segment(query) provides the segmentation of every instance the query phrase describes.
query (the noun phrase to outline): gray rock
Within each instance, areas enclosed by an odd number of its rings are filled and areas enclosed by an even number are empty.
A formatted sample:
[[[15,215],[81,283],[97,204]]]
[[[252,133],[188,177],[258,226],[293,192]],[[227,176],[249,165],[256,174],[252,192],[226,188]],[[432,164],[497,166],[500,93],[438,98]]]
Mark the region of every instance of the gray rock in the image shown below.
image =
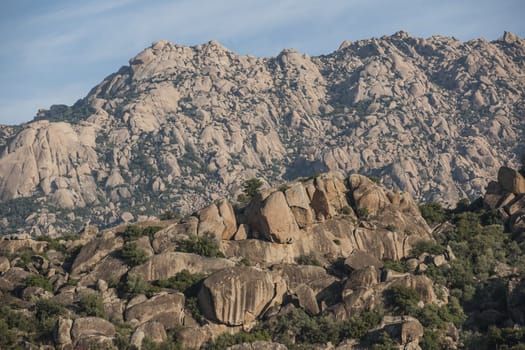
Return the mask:
[[[201,310],[206,317],[212,320],[231,326],[243,325],[254,321],[268,307],[272,300],[283,295],[276,295],[276,285],[270,273],[250,267],[238,266],[222,270],[214,273],[205,279],[198,295],[198,299]]]
[[[184,314],[184,306],[185,298],[183,294],[179,293],[161,293],[151,298],[139,303],[137,303],[127,307],[125,313],[125,318],[128,322],[137,319],[140,325],[150,321],[156,321],[161,323],[167,330],[183,324]]]

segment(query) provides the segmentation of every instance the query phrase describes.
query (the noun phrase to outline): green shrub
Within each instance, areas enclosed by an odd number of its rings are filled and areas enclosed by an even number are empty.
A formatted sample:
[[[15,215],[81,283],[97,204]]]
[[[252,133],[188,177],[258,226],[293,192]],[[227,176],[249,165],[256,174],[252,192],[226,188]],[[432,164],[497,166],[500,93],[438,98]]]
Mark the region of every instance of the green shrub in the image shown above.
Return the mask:
[[[50,281],[45,277],[39,274],[34,274],[27,277],[24,282],[24,288],[31,287],[39,287],[47,291],[51,292],[53,291],[53,287]]]
[[[120,257],[128,266],[133,267],[145,263],[148,259],[147,253],[138,248],[136,242],[127,242],[124,246],[121,251]]]
[[[402,315],[411,314],[415,314],[419,300],[418,294],[413,288],[409,288],[401,285],[396,285],[387,290],[386,293],[387,301],[393,309],[395,313]]]
[[[190,313],[193,318],[194,319],[198,322],[202,324],[204,320],[204,318],[202,315],[199,307],[197,298],[193,296],[194,297],[187,297],[185,300],[185,307]]]
[[[292,348],[299,348],[297,344],[324,344],[328,342],[332,342],[332,344],[339,344],[342,340],[353,338],[353,339],[362,338],[373,328],[379,324],[382,318],[381,314],[373,311],[369,312],[365,312],[358,316],[355,316],[345,321],[339,321],[331,317],[323,316],[317,317],[311,316],[301,309],[293,309],[287,313],[270,320],[263,324],[258,326],[257,329],[262,329],[267,331],[272,335],[274,340]]]
[[[421,348],[427,350],[440,350],[444,348],[442,345],[442,340],[441,342],[442,337],[440,333],[440,332],[432,330],[427,329],[426,328],[422,339],[420,343]]]
[[[144,294],[149,297],[160,291],[159,287],[153,285],[147,281],[146,281],[139,275],[128,275],[125,280],[120,282],[117,287],[119,294],[123,295],[127,295],[129,297],[140,294]]]
[[[362,208],[358,208],[356,213],[359,218],[363,220],[367,220],[369,217],[369,212],[368,208],[364,207]]]
[[[341,323],[340,330],[339,340],[341,341],[345,339],[354,338],[359,339],[364,338],[371,329],[377,326],[381,322],[382,316],[381,312],[373,311],[368,311],[353,317],[348,320]]]
[[[207,257],[219,257],[223,258],[224,254],[220,251],[217,243],[215,239],[211,233],[207,232],[201,237],[195,235],[191,235],[189,239],[179,243],[178,251],[196,254]]]
[[[343,206],[340,210],[340,213],[344,215],[348,215],[352,214],[352,210],[351,208],[347,206]]]
[[[296,260],[298,265],[307,265],[322,266],[315,253],[312,253],[308,254],[299,256]]]
[[[53,335],[54,328],[57,318],[65,313],[65,307],[56,301],[50,300],[41,299],[36,302],[35,307],[35,314],[37,321],[37,337],[44,341],[48,341],[52,339]]]
[[[410,256],[417,257],[424,253],[426,253],[436,255],[442,254],[446,252],[446,248],[442,246],[438,243],[433,241],[418,241],[412,249],[410,253]]]
[[[156,285],[163,288],[172,288],[184,293],[187,297],[196,295],[198,284],[207,276],[202,273],[192,274],[187,270],[183,270],[174,276],[168,279],[164,280],[160,280],[156,282]]]
[[[226,349],[231,346],[238,344],[247,343],[251,343],[257,341],[267,341],[271,340],[271,336],[268,332],[263,330],[250,333],[244,331],[231,335],[233,334],[224,333],[220,335],[213,341],[207,344],[204,348],[208,350],[222,350]]]
[[[399,349],[399,345],[394,342],[387,332],[383,332],[380,336],[376,343],[374,343],[371,349],[374,350],[397,350]]]
[[[383,266],[384,268],[399,272],[403,273],[408,272],[408,271],[407,267],[402,263],[403,262],[390,260],[386,260],[383,262]]]
[[[259,194],[259,190],[263,184],[261,180],[254,178],[244,182],[242,185],[244,195],[246,196],[247,201],[249,201],[253,198]]]
[[[15,267],[17,267],[26,268],[31,262],[31,258],[34,254],[34,251],[30,248],[23,248],[18,250],[13,254],[8,257],[10,261],[17,260],[15,263]]]
[[[139,226],[135,225],[128,225],[123,233],[123,236],[127,242],[128,241],[134,240],[138,238],[143,235],[143,233],[144,229]]]
[[[97,294],[88,294],[83,296],[82,296],[79,302],[79,314],[86,316],[93,316],[97,317],[106,318],[106,313],[105,313],[103,301],[101,296]]]
[[[39,322],[44,322],[50,319],[53,319],[61,315],[66,311],[63,305],[53,300],[39,299],[35,304],[35,316]]]
[[[142,342],[141,346],[141,350],[182,350],[182,346],[179,342],[172,340],[174,339],[169,339],[161,343],[157,343],[153,342],[150,338],[146,337],[145,337]]]
[[[143,229],[143,235],[148,236],[150,239],[151,242],[154,238],[155,233],[156,233],[161,230],[162,230],[162,227],[158,226],[148,226]]]
[[[419,207],[422,217],[426,220],[429,225],[437,224],[446,221],[447,217],[446,210],[438,203],[433,202],[431,203],[425,203],[420,205]]]
[[[31,340],[36,330],[37,324],[36,320],[30,314],[29,316],[22,312],[18,312],[7,305],[0,305],[0,349],[24,349],[23,342],[27,340]],[[24,337],[20,336],[25,333]]]

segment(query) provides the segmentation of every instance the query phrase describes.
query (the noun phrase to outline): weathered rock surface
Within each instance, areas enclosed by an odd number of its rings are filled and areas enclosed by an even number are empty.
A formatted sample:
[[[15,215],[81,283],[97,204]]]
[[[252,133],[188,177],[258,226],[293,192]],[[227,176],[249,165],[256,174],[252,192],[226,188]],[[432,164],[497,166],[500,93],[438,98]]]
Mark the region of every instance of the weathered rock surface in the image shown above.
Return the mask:
[[[167,330],[183,324],[184,314],[184,302],[185,298],[183,294],[179,293],[160,293],[151,298],[127,307],[125,313],[125,319],[128,321],[137,320],[139,324],[143,324],[149,321],[156,321],[161,323]]]
[[[130,270],[130,274],[140,276],[147,281],[167,279],[174,276],[181,271],[186,270],[192,274],[201,273],[210,273],[230,267],[236,264],[229,260],[218,258],[209,258],[190,253],[174,252],[164,252],[154,256],[145,263],[141,265],[137,266]]]
[[[497,209],[500,213],[505,224],[509,227],[513,234],[515,239],[521,241],[525,239],[525,179],[521,173],[513,169],[506,167],[501,167],[498,173],[498,182],[494,181],[490,182],[483,200],[485,206],[490,209]]]
[[[76,257],[71,269],[72,276],[78,274],[87,270],[95,264],[99,262],[102,258],[122,247],[124,243],[123,237],[117,236],[113,231],[107,231],[101,239],[96,239],[92,240],[84,246],[82,248]]]
[[[74,343],[78,342],[86,338],[96,337],[101,338],[109,338],[111,343],[111,339],[116,333],[114,325],[110,322],[101,318],[95,317],[82,317],[74,320],[71,330],[71,336]]]
[[[268,307],[271,301],[283,297],[279,293],[284,293],[285,290],[279,290],[270,273],[250,267],[242,267],[227,268],[217,272],[208,277],[204,282],[198,296],[199,304],[203,313],[208,318],[232,326],[246,324],[255,321],[260,314]]]
[[[154,205],[159,212],[170,208],[189,213],[221,197],[238,195],[243,180],[256,176],[263,177],[271,183],[327,171],[358,172],[379,177],[387,185],[407,192],[419,200],[439,200],[452,206],[462,197],[477,198],[501,164],[516,165],[516,156],[523,151],[523,95],[525,88],[523,57],[525,40],[509,33],[491,43],[481,38],[464,42],[448,37],[413,38],[403,33],[346,43],[330,54],[313,58],[288,49],[272,59],[238,55],[215,42],[189,47],[158,41],[131,59],[129,64],[105,79],[72,107],[56,106],[39,112],[34,121],[21,127],[0,127],[0,199],[9,207],[12,200],[26,198],[33,207],[33,214],[21,218],[22,212],[10,211],[4,223],[7,232],[17,231],[14,223],[23,220],[26,232],[59,233],[89,220],[106,226],[143,215],[143,205]],[[315,214],[305,207],[304,193],[300,187],[284,191],[297,225],[306,228],[312,219],[330,218],[345,198],[326,197],[321,189],[311,194],[305,186]],[[90,215],[69,216],[58,221],[46,212],[52,205],[70,213],[76,208],[91,208]],[[385,199],[372,191],[362,198],[362,205],[381,206]],[[223,224],[213,227],[229,237],[232,225],[222,207]],[[124,200],[134,204],[131,210],[117,205]],[[280,241],[279,227],[272,223],[275,239]],[[325,189],[338,184],[327,181]],[[276,203],[283,200],[275,195]]]
[[[131,337],[130,343],[139,349],[143,348],[142,347],[142,343],[145,337],[149,339],[154,343],[158,344],[163,342],[167,340],[167,335],[163,324],[159,322],[155,321],[151,321],[137,327],[133,333]]]

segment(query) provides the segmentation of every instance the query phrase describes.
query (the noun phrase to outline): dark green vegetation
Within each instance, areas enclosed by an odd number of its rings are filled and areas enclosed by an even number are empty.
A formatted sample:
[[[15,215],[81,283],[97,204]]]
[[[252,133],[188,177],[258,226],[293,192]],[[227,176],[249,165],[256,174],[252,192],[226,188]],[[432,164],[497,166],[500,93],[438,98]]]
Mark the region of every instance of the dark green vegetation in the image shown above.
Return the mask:
[[[238,196],[238,201],[241,203],[247,203],[252,199],[258,194],[260,189],[263,184],[262,181],[256,178],[252,178],[252,179],[245,181],[242,186],[243,186],[243,193]]]
[[[200,255],[207,257],[224,257],[223,253],[219,249],[219,247],[214,237],[209,233],[205,233],[204,236],[198,237],[200,236],[193,235],[187,240],[180,242],[178,250],[182,252],[192,253]]]
[[[507,323],[511,316],[507,304],[507,287],[511,278],[524,275],[525,269],[525,261],[524,257],[525,243],[517,244],[504,229],[497,212],[484,210],[479,200],[471,204],[463,200],[459,203],[455,210],[447,210],[435,203],[421,205],[421,212],[429,224],[437,224],[447,221],[453,226],[435,235],[436,242],[420,242],[413,250],[411,255],[417,257],[424,253],[436,255],[446,253],[449,246],[456,259],[447,264],[438,267],[430,264],[424,274],[440,285],[446,286],[450,290],[449,304],[445,307],[428,306],[422,309],[415,307],[418,301],[412,290],[397,288],[390,291],[390,300],[395,310],[417,317],[426,329],[422,348],[435,349],[442,349],[443,333],[446,322],[452,322],[460,329],[461,335],[467,349],[485,350],[498,348],[503,349],[522,349],[525,342],[525,332],[522,327],[514,329]],[[500,273],[502,266],[510,273]],[[522,300],[521,308],[525,308]]]
[[[296,308],[292,308],[278,317],[258,324],[250,333],[242,332],[234,335],[224,334],[217,338],[214,342],[210,342],[205,349],[223,350],[231,345],[262,340],[272,340],[285,345],[290,349],[306,349],[313,348],[313,344],[325,344],[330,341],[333,344],[338,344],[343,340],[352,338],[359,339],[364,339],[369,331],[380,323],[382,316],[379,312],[366,312],[359,316],[345,321],[338,321],[328,316],[322,316],[316,317],[308,315],[305,311]]]

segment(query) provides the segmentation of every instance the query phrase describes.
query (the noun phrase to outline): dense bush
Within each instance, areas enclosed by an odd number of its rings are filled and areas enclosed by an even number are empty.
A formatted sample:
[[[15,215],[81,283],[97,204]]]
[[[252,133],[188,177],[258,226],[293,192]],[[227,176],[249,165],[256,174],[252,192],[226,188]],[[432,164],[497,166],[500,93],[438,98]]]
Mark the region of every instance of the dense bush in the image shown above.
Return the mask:
[[[172,277],[168,279],[164,280],[160,280],[155,282],[156,285],[163,288],[172,288],[184,293],[187,297],[196,295],[199,284],[204,279],[206,275],[202,273],[192,274],[187,270],[183,270]]]
[[[147,253],[142,250],[138,248],[136,242],[127,242],[124,246],[121,251],[120,257],[128,266],[133,267],[145,263],[148,259]]]
[[[22,343],[31,339],[36,331],[37,322],[33,317],[17,311],[6,305],[0,305],[0,349],[18,348],[23,349]]]
[[[420,205],[419,207],[421,214],[430,226],[431,225],[444,222],[446,220],[447,216],[446,210],[438,203],[425,203]]]
[[[139,226],[135,225],[128,225],[123,233],[123,236],[127,242],[128,241],[134,240],[138,238],[143,234],[143,230],[144,229]]]
[[[268,332],[263,330],[250,333],[244,331],[231,335],[233,334],[224,333],[219,336],[213,341],[209,342],[204,348],[208,350],[222,350],[226,349],[231,346],[238,344],[247,343],[251,343],[257,341],[266,341],[271,340],[271,336]]]
[[[146,281],[139,275],[132,275],[128,274],[126,278],[122,281],[118,283],[116,287],[121,297],[123,296],[132,297],[139,294],[144,294],[149,297],[160,291],[160,288],[151,284],[150,282]]]
[[[437,243],[433,241],[418,241],[412,249],[410,253],[410,255],[414,257],[418,257],[423,253],[425,253],[437,255],[442,254],[446,251],[446,247],[444,247],[438,243]]]
[[[256,330],[265,330],[272,334],[273,340],[288,346],[290,348],[297,348],[297,344],[323,344],[329,342],[333,344],[339,344],[342,340],[352,338],[357,339],[362,338],[367,334],[369,330],[378,325],[381,321],[382,315],[377,312],[365,312],[362,314],[345,321],[340,321],[328,316],[315,317],[309,315],[301,309],[292,309],[287,313],[257,326]]]
[[[396,285],[385,291],[386,299],[389,305],[393,308],[394,312],[400,315],[415,314],[417,309],[417,305],[419,301],[418,293],[412,288],[407,287],[400,285]]]
[[[65,309],[63,305],[55,301],[51,300],[40,299],[36,303],[34,307],[35,314],[37,321],[37,336],[42,340],[48,341],[48,340],[52,339],[54,328],[57,318],[65,313]]]
[[[243,189],[244,199],[243,201],[249,201],[253,198],[258,194],[260,189],[263,184],[262,181],[256,178],[252,178],[252,179],[245,181],[242,185]]]
[[[400,261],[389,260],[385,260],[384,262],[383,260],[383,266],[384,268],[399,272],[403,273],[408,272],[408,270],[406,266]]]
[[[358,208],[356,212],[357,216],[361,219],[363,220],[367,220],[369,217],[369,212],[368,208],[364,207],[362,208]]]
[[[97,294],[88,294],[80,298],[79,305],[79,314],[86,316],[92,316],[97,317],[106,318],[106,313],[105,313],[103,301],[101,296]]]
[[[53,287],[50,281],[45,277],[39,274],[34,274],[27,277],[24,282],[24,288],[31,287],[39,287],[47,291],[51,292],[53,291]]]
[[[224,255],[219,249],[219,247],[215,239],[211,233],[207,232],[201,237],[195,235],[191,235],[190,238],[179,243],[178,250],[184,252],[196,254],[207,257],[224,257]]]

